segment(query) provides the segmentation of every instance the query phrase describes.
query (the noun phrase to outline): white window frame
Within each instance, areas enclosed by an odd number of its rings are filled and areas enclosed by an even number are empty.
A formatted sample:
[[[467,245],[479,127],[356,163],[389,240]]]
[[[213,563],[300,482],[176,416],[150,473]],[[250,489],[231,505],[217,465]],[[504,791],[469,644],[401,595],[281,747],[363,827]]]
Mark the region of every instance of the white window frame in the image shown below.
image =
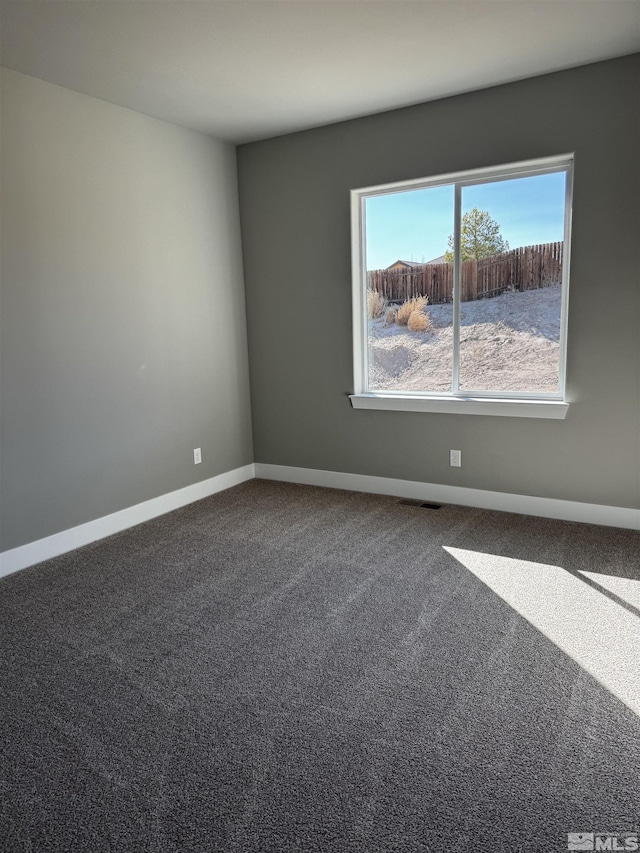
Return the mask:
[[[564,419],[570,402],[566,397],[566,365],[573,172],[573,153],[557,156],[519,162],[492,168],[471,170],[421,179],[351,190],[351,203],[354,375],[354,392],[350,397],[353,408],[419,412],[455,413]],[[566,172],[564,239],[561,306],[559,365],[559,389],[557,393],[501,392],[483,392],[478,396],[458,389],[459,363],[461,196],[464,186],[555,172]],[[453,386],[451,392],[370,391],[368,387],[368,329],[366,287],[366,199],[374,196],[451,184],[455,186],[454,216],[453,357]]]

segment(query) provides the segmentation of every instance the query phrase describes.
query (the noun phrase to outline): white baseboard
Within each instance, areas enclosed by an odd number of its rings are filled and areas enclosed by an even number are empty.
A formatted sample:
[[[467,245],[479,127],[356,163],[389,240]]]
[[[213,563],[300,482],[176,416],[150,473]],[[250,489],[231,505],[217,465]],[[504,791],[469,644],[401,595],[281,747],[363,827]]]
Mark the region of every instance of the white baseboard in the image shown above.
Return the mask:
[[[256,477],[264,479],[410,498],[580,522],[640,530],[640,510],[505,493],[381,477],[259,463],[255,463],[225,473],[28,544],[0,553],[0,577],[4,576],[109,536]]]
[[[251,479],[255,477],[254,465],[250,464],[144,502],[95,520],[13,549],[0,553],[0,577],[7,575],[124,530]]]
[[[255,463],[255,474],[258,478],[394,496],[537,516],[555,519],[640,530],[640,510],[629,508],[590,504],[557,499],[536,497],[381,477],[259,463]]]

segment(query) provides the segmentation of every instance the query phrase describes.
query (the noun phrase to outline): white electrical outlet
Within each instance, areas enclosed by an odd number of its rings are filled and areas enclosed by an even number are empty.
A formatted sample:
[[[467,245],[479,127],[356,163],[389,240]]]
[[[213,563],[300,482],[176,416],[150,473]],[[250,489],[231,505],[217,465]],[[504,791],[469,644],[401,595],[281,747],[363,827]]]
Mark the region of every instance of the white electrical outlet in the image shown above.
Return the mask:
[[[450,467],[461,467],[461,451],[452,449],[450,452]]]
[[[196,448],[193,452],[194,460],[194,464],[198,464],[202,462],[201,449],[202,448]]]

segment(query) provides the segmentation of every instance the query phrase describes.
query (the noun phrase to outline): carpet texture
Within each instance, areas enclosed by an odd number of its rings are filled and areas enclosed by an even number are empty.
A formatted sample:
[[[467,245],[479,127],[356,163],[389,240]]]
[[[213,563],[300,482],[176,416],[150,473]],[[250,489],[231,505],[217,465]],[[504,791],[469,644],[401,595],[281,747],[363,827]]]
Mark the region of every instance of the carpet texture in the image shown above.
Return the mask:
[[[121,853],[275,853],[327,851],[369,853],[566,851],[569,832],[638,831],[640,816],[640,722],[634,696],[640,679],[636,638],[640,621],[640,533],[450,506],[438,510],[402,505],[394,498],[254,480],[135,528],[1,580],[0,850],[4,851],[117,851]],[[609,690],[605,667],[616,669],[620,692]]]

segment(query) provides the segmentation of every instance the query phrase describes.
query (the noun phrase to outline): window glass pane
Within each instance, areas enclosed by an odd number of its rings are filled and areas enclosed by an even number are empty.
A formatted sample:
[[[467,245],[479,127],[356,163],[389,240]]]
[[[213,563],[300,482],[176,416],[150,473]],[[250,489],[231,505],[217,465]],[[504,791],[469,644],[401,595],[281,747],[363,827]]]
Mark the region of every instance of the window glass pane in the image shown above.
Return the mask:
[[[369,197],[365,199],[365,255],[367,282],[367,337],[368,387],[370,391],[452,392],[453,342],[452,321],[453,265],[445,256],[449,236],[453,233],[454,201],[454,185],[446,185]]]
[[[561,172],[478,184],[462,187],[461,254],[462,258],[459,390],[538,393],[557,393],[560,389],[560,337],[566,172]]]

